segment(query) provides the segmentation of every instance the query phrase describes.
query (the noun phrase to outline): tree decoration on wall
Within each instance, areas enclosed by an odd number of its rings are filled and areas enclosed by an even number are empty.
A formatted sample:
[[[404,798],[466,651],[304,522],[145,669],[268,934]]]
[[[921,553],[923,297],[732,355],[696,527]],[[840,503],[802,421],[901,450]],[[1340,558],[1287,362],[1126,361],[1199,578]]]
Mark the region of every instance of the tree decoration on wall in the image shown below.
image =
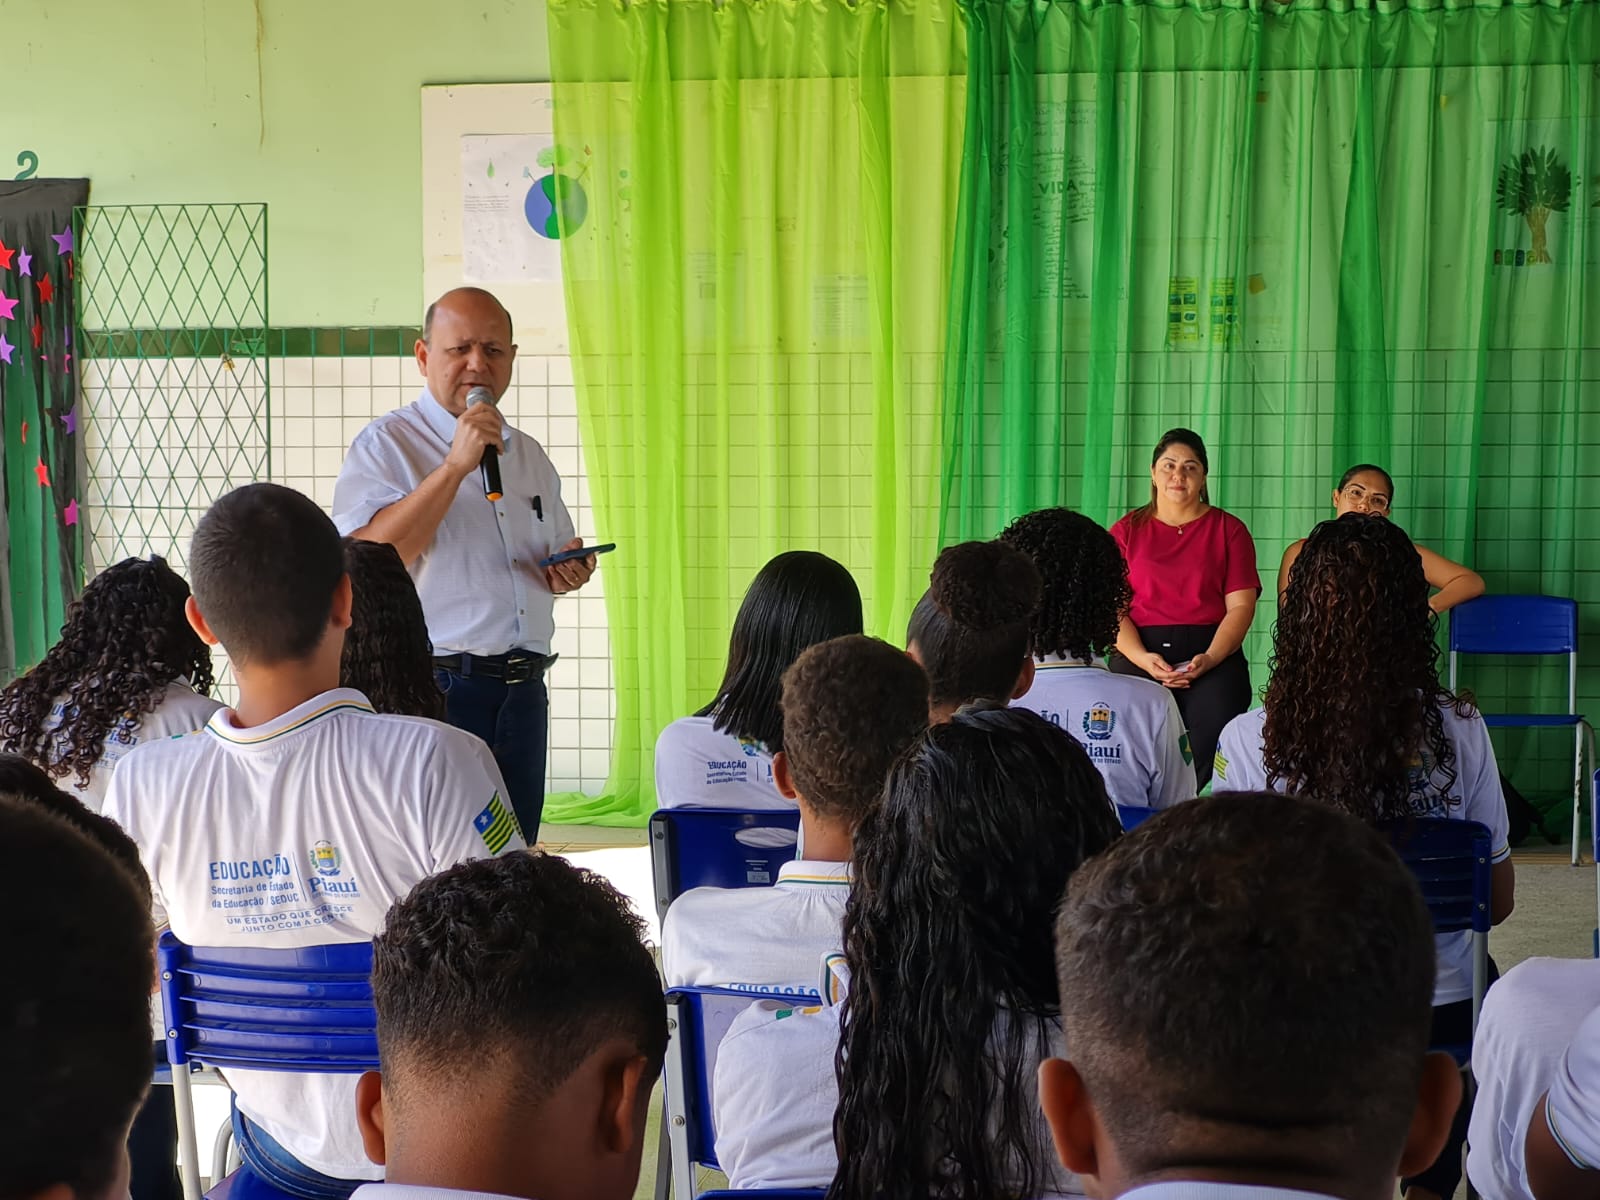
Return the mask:
[[[74,302],[74,209],[88,202],[87,180],[34,179],[0,182],[0,425],[5,441],[0,557],[4,586],[0,588],[0,670],[24,668],[37,661],[58,635],[66,608],[82,583],[81,515],[78,500],[84,465],[78,426],[78,388],[71,360],[77,309]]]
[[[1525,219],[1532,236],[1532,245],[1527,262],[1534,264],[1547,264],[1553,262],[1548,250],[1546,226],[1551,212],[1564,213],[1571,207],[1572,175],[1569,166],[1561,160],[1553,147],[1526,149],[1502,166],[1496,181],[1496,207]]]

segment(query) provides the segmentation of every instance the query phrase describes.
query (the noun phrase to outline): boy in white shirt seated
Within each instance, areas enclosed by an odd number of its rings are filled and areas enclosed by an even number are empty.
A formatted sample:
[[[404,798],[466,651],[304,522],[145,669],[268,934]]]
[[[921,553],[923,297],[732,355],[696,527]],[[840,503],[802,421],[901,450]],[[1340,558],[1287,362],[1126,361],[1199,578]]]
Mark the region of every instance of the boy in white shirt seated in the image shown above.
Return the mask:
[[[1428,1051],[1434,974],[1432,924],[1416,883],[1384,838],[1361,822],[1318,803],[1262,794],[1223,794],[1178,806],[1145,824],[1072,876],[1057,924],[1057,966],[1068,1057],[1043,1063],[1039,1094],[1063,1164],[1087,1179],[1101,1200],[1314,1200],[1393,1200],[1397,1176],[1415,1173],[1432,1162],[1447,1139],[1462,1087],[1452,1058]]]
[[[1527,1160],[1537,1144],[1552,1151],[1557,1171],[1569,1162],[1567,1155],[1547,1132],[1549,1127],[1539,1109],[1547,1091],[1551,1091],[1570,1045],[1587,1018],[1600,1009],[1600,960],[1535,958],[1516,965],[1488,991],[1473,1044],[1473,1071],[1477,1090],[1468,1139],[1467,1174],[1480,1194],[1502,1200],[1529,1200],[1536,1195],[1530,1181],[1540,1165]],[[1592,1195],[1600,1195],[1600,1171],[1587,1176]],[[1580,1190],[1547,1195],[1583,1195]]]
[[[657,974],[630,903],[603,878],[550,855],[530,854],[464,864],[425,881],[391,909],[384,932],[374,939],[373,985],[382,1071],[363,1075],[357,1089],[358,1117],[369,1157],[386,1167],[385,1183],[364,1185],[355,1195],[362,1200],[447,1200],[451,1196],[491,1194],[533,1200],[631,1200],[637,1185],[651,1090],[661,1070],[668,1034]]]
[[[70,820],[21,797],[0,794],[0,907],[19,918],[9,932],[9,963],[0,980],[0,1069],[11,1083],[0,1109],[0,1197],[40,1200],[123,1200],[129,1188],[127,1145],[130,1127],[151,1082],[151,1055],[147,1001],[156,968],[147,896],[85,812]]]
[[[1031,646],[1036,664],[1032,687],[1015,704],[1037,712],[1082,742],[1103,777],[1112,802],[1130,808],[1163,809],[1196,796],[1196,773],[1183,720],[1173,691],[1147,678],[1112,673],[1105,662],[1133,597],[1125,558],[1112,535],[1086,516],[1062,507],[1032,512],[1015,520],[997,539],[1025,553],[1037,567],[1044,584],[1043,601],[1031,624]]]
[[[851,875],[852,840],[859,821],[879,801],[891,763],[928,727],[928,682],[921,668],[902,652],[881,641],[856,634],[821,643],[806,650],[782,677],[783,747],[772,763],[779,792],[800,806],[802,857],[784,865],[773,888],[696,888],[679,897],[667,911],[662,934],[662,960],[668,986],[716,984],[814,992],[821,956],[838,947]]]
[[[463,860],[525,849],[497,767],[484,742],[438,721],[376,714],[362,693],[338,687],[343,637],[350,623],[351,589],[339,537],[330,519],[309,499],[285,487],[253,483],[218,500],[200,521],[192,541],[189,619],[206,643],[225,645],[241,692],[237,710],[222,709],[197,733],[139,747],[118,765],[105,809],[140,845],[159,916],[189,945],[282,948],[366,941],[381,928],[388,906],[423,878]],[[235,1095],[234,1135],[246,1168],[270,1184],[311,1200],[343,1200],[360,1180],[379,1176],[363,1154],[355,1121],[353,1076],[236,1070],[226,1073]]]

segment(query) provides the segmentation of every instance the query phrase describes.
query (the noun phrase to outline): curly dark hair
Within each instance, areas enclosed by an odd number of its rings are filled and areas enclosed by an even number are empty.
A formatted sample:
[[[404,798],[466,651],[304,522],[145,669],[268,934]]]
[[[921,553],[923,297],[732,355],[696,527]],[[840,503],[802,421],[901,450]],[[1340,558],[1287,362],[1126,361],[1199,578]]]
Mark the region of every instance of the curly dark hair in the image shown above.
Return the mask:
[[[1406,533],[1386,518],[1353,513],[1319,524],[1308,538],[1280,602],[1269,683],[1265,696],[1264,762],[1270,786],[1331,804],[1370,822],[1436,812],[1440,798],[1455,806],[1456,754],[1444,728],[1442,706],[1448,705],[1464,716],[1474,713],[1470,703],[1450,693],[1439,681],[1436,624],[1419,555]]]
[[[828,1200],[1002,1200],[1038,1196],[1051,1156],[1041,1139],[1031,1083],[1059,1009],[1051,927],[1068,879],[1079,866],[1121,836],[1100,775],[1079,743],[1036,714],[1022,709],[972,707],[927,730],[890,770],[883,799],[864,819],[856,833],[856,868],[843,926],[844,951],[851,974],[836,1065],[840,1094],[834,1125],[839,1165]]]
[[[352,583],[352,622],[344,641],[340,667],[340,685],[363,692],[379,712],[444,720],[446,703],[433,674],[431,644],[420,599],[405,565],[393,545],[345,538],[344,561]]]
[[[918,603],[909,622],[907,637],[929,678],[933,705],[1008,700],[1029,655],[1029,627],[1043,596],[1041,576],[1026,554],[1000,541],[972,541],[947,547],[937,558],[931,574],[929,590]]]
[[[1084,660],[1107,653],[1115,644],[1121,620],[1131,606],[1132,594],[1125,557],[1111,534],[1087,516],[1059,507],[1035,511],[1014,520],[998,539],[1029,556],[1043,579],[1043,601],[1031,625],[1031,650],[1036,657],[1051,655]]]
[[[210,649],[191,628],[184,613],[190,586],[157,555],[148,559],[127,558],[95,576],[68,610],[60,639],[37,666],[0,691],[0,749],[22,755],[37,764],[55,780],[75,774],[78,787],[86,786],[110,733],[156,711],[169,684],[185,677],[199,695],[208,695],[215,681]],[[62,712],[57,728],[46,727],[58,703]]]
[[[877,639],[855,634],[807,648],[783,676],[781,705],[784,725],[784,753],[797,789],[818,816],[856,825],[881,796],[891,763],[929,726],[928,682],[923,671],[907,654]]]

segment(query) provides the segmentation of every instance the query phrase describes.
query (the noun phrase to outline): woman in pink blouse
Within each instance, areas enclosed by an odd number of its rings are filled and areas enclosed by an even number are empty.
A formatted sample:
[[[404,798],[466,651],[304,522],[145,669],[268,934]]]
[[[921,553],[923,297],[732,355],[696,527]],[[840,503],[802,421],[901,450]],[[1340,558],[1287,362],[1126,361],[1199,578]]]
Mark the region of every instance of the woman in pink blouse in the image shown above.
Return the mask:
[[[1130,611],[1123,616],[1112,668],[1120,673],[1146,676],[1173,690],[1190,735],[1199,788],[1209,782],[1217,743],[1224,725],[1251,706],[1252,694],[1247,663],[1240,648],[1252,622],[1261,587],[1253,541],[1242,520],[1210,504],[1207,488],[1208,458],[1202,438],[1191,430],[1170,429],[1159,441],[1152,459],[1150,503],[1125,515],[1110,529],[1125,557],[1134,594]]]

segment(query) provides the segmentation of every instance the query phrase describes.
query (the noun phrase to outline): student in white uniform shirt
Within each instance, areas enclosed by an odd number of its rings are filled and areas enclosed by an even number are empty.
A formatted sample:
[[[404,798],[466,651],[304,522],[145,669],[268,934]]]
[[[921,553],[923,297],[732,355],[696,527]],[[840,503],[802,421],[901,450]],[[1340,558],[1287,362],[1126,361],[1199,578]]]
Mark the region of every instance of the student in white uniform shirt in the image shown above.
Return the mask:
[[[1506,807],[1487,727],[1470,703],[1449,693],[1438,680],[1436,626],[1420,558],[1405,532],[1381,517],[1353,514],[1320,524],[1308,538],[1280,602],[1273,671],[1263,707],[1236,717],[1223,731],[1214,766],[1218,790],[1275,790],[1317,800],[1371,822],[1429,816],[1482,822],[1492,838],[1491,918],[1496,925],[1509,916],[1515,899]],[[1434,1036],[1437,1044],[1464,1044],[1471,1040],[1471,934],[1439,934]],[[1472,1104],[1466,1098],[1449,1144],[1434,1167],[1403,1184],[1414,1200],[1451,1197],[1460,1181],[1462,1147]]]
[[[1432,923],[1414,879],[1384,839],[1362,823],[1323,805],[1258,793],[1207,797],[1158,815],[1074,875],[1059,914],[1056,957],[1067,1055],[1044,1063],[1039,1074],[1041,1102],[1062,1161],[1106,1200],[1393,1200],[1396,1176],[1414,1173],[1433,1160],[1444,1143],[1462,1086],[1451,1057],[1428,1053],[1433,969]]]
[[[651,1090],[661,1071],[668,1034],[657,974],[631,904],[602,877],[538,852],[466,864],[424,881],[390,910],[383,933],[374,939],[373,982],[381,1071],[364,1075],[357,1088],[357,1113],[368,1155],[386,1168],[385,1183],[360,1187],[358,1200],[446,1200],[453,1196],[501,1196],[532,1200],[631,1200],[638,1182]]]
[[[834,1200],[936,1195],[1012,1198],[1083,1194],[1079,1180],[1057,1167],[1036,1102],[1037,1065],[1060,1048],[1057,986],[1052,955],[1052,920],[1070,874],[1121,836],[1101,779],[1078,744],[1031,711],[970,706],[930,729],[892,767],[881,804],[864,818],[856,838],[856,871],[846,913],[843,951],[851,984],[841,1006],[786,1016],[761,1003],[736,1018],[718,1052],[712,1096],[717,1156],[734,1188],[835,1185]]]
[[[667,985],[751,985],[765,990],[812,991],[821,956],[838,947],[851,874],[852,843],[856,827],[881,797],[890,765],[928,726],[928,685],[923,671],[903,652],[875,639],[854,635],[810,646],[784,675],[782,689],[784,749],[773,760],[778,792],[800,805],[803,857],[784,865],[773,888],[695,888],[674,900],[662,927],[662,963]]]
[[[822,641],[863,632],[860,592],[847,569],[826,555],[810,551],[792,551],[778,555],[761,569],[746,592],[733,626],[725,672],[714,699],[696,714],[673,721],[660,733],[655,746],[655,786],[658,807],[716,807],[749,810],[793,809],[794,801],[778,792],[773,775],[773,757],[783,749],[779,695],[783,674],[805,649]]]
[[[343,636],[350,622],[351,592],[337,531],[312,500],[274,484],[252,484],[221,498],[199,522],[190,551],[194,588],[188,614],[203,639],[228,649],[241,692],[237,710],[223,709],[200,733],[142,747],[120,763],[106,808],[140,846],[160,911],[178,938],[192,945],[280,948],[365,941],[381,928],[388,906],[423,878],[459,861],[524,849],[492,756],[479,739],[436,721],[376,714],[361,693],[337,687]],[[234,1136],[248,1170],[302,1197],[339,1199],[377,1172],[365,1161],[355,1124],[352,1076],[229,1071],[235,1098]]]
[[[1600,1195],[1600,1009],[1583,1020],[1561,1060],[1548,1090],[1528,1124],[1525,1163],[1531,1194],[1538,1200],[1592,1200]]]
[[[114,767],[133,747],[200,729],[221,704],[208,696],[213,683],[211,652],[183,616],[190,586],[160,558],[126,559],[98,574],[69,609],[60,638],[38,665],[0,691],[0,749],[27,756],[96,812],[102,809]]]
[[[1571,1162],[1549,1133],[1540,1107],[1561,1071],[1562,1061],[1588,1017],[1600,1010],[1600,960],[1537,958],[1522,962],[1506,973],[1488,993],[1473,1044],[1473,1073],[1477,1089],[1468,1140],[1467,1174],[1479,1194],[1501,1200],[1532,1200],[1536,1195],[1530,1181],[1540,1166],[1553,1159],[1558,1170]],[[1591,1195],[1600,1195],[1600,1171],[1593,1171],[1578,1182],[1588,1184]],[[1546,1196],[1582,1194],[1576,1190],[1549,1191]],[[1529,1165],[1527,1154],[1530,1150],[1545,1161]],[[1595,1107],[1590,1122],[1600,1126],[1600,1107]],[[1599,1074],[1588,1085],[1600,1091]],[[1542,1157],[1535,1146],[1548,1151]]]
[[[1112,802],[1129,808],[1162,809],[1195,797],[1196,775],[1184,722],[1173,692],[1150,679],[1110,672],[1105,656],[1115,646],[1120,623],[1133,599],[1126,562],[1113,536],[1089,518],[1064,508],[1050,508],[1019,517],[998,539],[1030,556],[1043,580],[1043,602],[1032,623],[1031,642],[1036,665],[1032,687],[1016,703],[1040,713],[1082,742],[1104,778]]]
[[[938,723],[963,706],[973,704],[1005,705],[1028,692],[1034,678],[1034,663],[1029,647],[1030,624],[1042,600],[1042,583],[1037,570],[1025,554],[999,541],[973,541],[950,546],[940,553],[931,571],[929,587],[912,612],[907,633],[907,653],[925,669],[930,683],[930,718]]]
[[[147,1000],[156,970],[148,891],[84,820],[73,821],[16,796],[0,796],[0,909],[20,917],[10,933],[10,962],[0,985],[0,1061],[10,1082],[0,1114],[0,1196],[52,1200],[124,1200],[130,1185],[127,1144],[131,1125],[150,1085],[151,1067]]]

